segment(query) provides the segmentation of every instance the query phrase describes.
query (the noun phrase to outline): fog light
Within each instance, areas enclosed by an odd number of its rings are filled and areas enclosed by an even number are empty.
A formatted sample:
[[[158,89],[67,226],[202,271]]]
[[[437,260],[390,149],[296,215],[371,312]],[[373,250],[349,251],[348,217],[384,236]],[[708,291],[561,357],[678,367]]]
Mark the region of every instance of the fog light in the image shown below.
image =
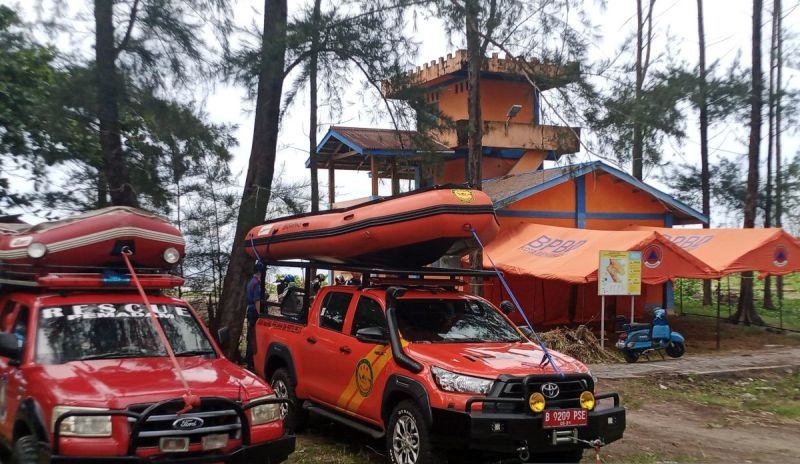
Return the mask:
[[[180,452],[184,452],[188,451],[189,447],[189,437],[161,437],[160,440],[160,451],[167,453]]]
[[[535,392],[529,396],[529,407],[533,412],[538,413],[545,409],[545,399],[542,393],[538,392]]]
[[[505,427],[503,422],[492,422],[490,426],[490,430],[495,433],[501,433],[505,431]]]
[[[580,404],[582,408],[589,410],[593,410],[596,404],[594,395],[589,391],[583,391],[580,396]]]
[[[219,449],[223,448],[227,445],[228,439],[228,433],[223,433],[221,434],[215,434],[204,436],[202,438],[202,450],[208,450]]]
[[[37,259],[41,258],[45,256],[48,250],[46,245],[40,242],[34,242],[27,246],[27,253],[30,258]]]
[[[162,256],[165,262],[169,264],[173,264],[177,263],[180,259],[180,252],[175,248],[172,247],[165,249]]]

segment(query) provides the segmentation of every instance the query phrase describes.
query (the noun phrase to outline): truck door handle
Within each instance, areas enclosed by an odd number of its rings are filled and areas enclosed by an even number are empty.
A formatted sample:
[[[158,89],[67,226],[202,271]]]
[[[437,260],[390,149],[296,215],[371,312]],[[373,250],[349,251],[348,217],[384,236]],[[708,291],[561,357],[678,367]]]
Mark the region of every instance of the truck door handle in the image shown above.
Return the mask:
[[[317,343],[317,339],[314,337],[308,337],[307,340],[308,343],[313,344]]]
[[[345,346],[341,346],[339,349],[340,352],[342,353],[349,354],[351,353],[351,349],[349,347]]]

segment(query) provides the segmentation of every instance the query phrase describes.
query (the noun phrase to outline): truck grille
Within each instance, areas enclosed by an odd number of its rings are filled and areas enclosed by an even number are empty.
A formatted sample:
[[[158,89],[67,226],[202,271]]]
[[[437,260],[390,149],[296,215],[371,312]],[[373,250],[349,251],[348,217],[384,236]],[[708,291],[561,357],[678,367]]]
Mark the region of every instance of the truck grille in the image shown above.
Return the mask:
[[[523,403],[490,403],[484,404],[483,409],[487,411],[509,413],[519,413],[526,412],[532,414],[528,406],[528,397],[534,392],[542,392],[542,387],[546,384],[555,384],[558,388],[558,394],[553,398],[546,398],[547,409],[580,408],[580,394],[587,390],[593,391],[593,380],[589,375],[581,374],[570,374],[568,375],[530,375],[525,377],[507,376],[501,376],[495,384],[488,396],[498,398],[521,399]]]
[[[242,426],[239,413],[234,403],[229,400],[203,398],[201,406],[179,416],[176,413],[183,408],[184,404],[182,400],[178,400],[162,403],[150,411],[140,421],[138,437],[131,448],[152,447],[159,447],[160,437],[176,436],[189,437],[190,444],[201,443],[202,437],[211,434],[227,433],[230,439],[240,439]],[[197,418],[202,420],[202,425],[192,430],[178,430],[173,425],[177,419]],[[127,410],[140,414],[145,413],[153,404],[139,404],[130,406]],[[134,431],[137,420],[129,417],[128,421],[130,433]]]

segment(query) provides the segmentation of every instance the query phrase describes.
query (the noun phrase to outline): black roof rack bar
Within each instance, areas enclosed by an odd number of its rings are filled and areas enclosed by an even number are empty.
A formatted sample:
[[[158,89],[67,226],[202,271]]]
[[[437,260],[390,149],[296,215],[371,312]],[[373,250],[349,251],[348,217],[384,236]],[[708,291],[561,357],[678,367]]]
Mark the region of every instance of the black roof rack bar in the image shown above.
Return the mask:
[[[483,277],[496,277],[495,271],[482,270],[428,267],[423,267],[410,269],[404,268],[375,267],[359,265],[311,261],[265,261],[265,264],[272,266],[323,269],[348,271],[366,274],[387,274],[441,276],[460,276]]]

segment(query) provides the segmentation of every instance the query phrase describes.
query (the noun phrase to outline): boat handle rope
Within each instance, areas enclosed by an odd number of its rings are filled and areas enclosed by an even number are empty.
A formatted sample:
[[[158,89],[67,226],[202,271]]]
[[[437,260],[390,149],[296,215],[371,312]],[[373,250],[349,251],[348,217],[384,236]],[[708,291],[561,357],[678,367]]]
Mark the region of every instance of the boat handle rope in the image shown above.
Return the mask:
[[[165,332],[140,283],[137,275],[129,260],[129,255],[134,254],[128,247],[124,247],[121,252],[123,258],[132,278],[147,309],[151,319],[156,328],[158,334],[167,351],[168,355],[171,360],[175,372],[182,383],[186,392],[183,396],[184,404],[184,408],[177,412],[176,415],[181,415],[196,407],[200,406],[201,402],[199,397],[193,394],[174,353]]]
[[[260,265],[264,266],[256,247],[254,243],[254,240],[252,236],[250,238],[250,243],[254,253],[256,257],[256,265],[262,264]]]
[[[471,227],[471,231],[480,248],[483,253],[489,260],[495,273],[506,291],[510,296],[515,306],[519,312],[527,326],[531,331],[536,341],[542,349],[544,354],[543,360],[547,362],[539,363],[543,365],[551,364],[556,373],[560,374],[563,378],[564,374],[556,364],[551,356],[549,351],[538,335],[522,309],[515,295],[507,283],[504,277],[491,257],[487,252],[474,227]]]

